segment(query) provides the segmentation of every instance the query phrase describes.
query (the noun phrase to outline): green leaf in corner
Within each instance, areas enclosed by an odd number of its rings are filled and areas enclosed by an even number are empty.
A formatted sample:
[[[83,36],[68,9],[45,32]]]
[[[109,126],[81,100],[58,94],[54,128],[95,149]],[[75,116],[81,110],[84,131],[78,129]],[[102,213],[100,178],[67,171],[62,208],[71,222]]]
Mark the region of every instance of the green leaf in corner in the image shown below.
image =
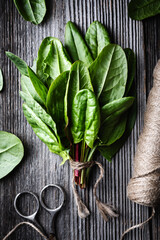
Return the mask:
[[[129,16],[133,19],[138,20],[142,20],[149,17],[154,16],[160,13],[160,1],[158,0],[131,0],[128,7]]]
[[[41,81],[30,67],[28,67],[28,72],[30,79],[31,80],[34,87],[36,91],[42,100],[45,105],[46,103],[46,99],[48,91],[47,87],[44,85],[42,81]]]
[[[13,62],[22,75],[28,76],[28,71],[27,67],[28,67],[25,61],[22,60],[22,59],[10,52],[6,52],[6,56]]]
[[[66,24],[65,35],[65,46],[72,59],[74,62],[78,60],[79,60],[83,61],[86,65],[88,68],[90,65],[93,61],[93,59],[89,50],[83,38],[80,33],[75,24],[70,21]]]
[[[95,95],[92,91],[85,89],[83,89],[78,92],[75,96],[74,101],[73,99],[71,118],[71,131],[74,143],[76,144],[82,141],[82,140],[91,148],[93,148],[94,141],[96,140],[100,125],[100,114],[99,107],[97,99]]]
[[[1,179],[11,172],[20,162],[22,159],[24,155],[24,150],[23,145],[19,138],[12,134],[7,132],[1,131],[0,132],[0,179]]]
[[[122,98],[125,92],[125,88],[127,80],[127,62],[125,54],[123,50],[119,45],[114,44],[110,44],[105,47],[104,48],[89,68],[91,78],[93,87],[96,95],[99,101],[99,103],[101,107],[110,102],[117,99]]]
[[[107,46],[110,42],[109,34],[108,33],[105,28],[100,22],[96,21],[94,21],[89,27],[86,33],[85,38],[87,44],[91,52],[94,59],[96,59],[96,58],[105,46]]]
[[[40,24],[42,21],[46,13],[46,7],[45,0],[14,0],[15,5],[18,11],[23,18],[27,21],[29,21],[35,24]]]
[[[3,87],[3,76],[1,68],[0,70],[0,91],[2,91]]]

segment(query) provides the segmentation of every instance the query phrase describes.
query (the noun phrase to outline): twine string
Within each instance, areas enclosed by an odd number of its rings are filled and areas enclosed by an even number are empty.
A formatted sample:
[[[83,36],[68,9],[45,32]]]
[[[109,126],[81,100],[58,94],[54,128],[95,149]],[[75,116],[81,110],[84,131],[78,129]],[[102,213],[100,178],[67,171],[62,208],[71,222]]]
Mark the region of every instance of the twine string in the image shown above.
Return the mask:
[[[91,166],[96,165],[99,167],[100,171],[100,175],[95,184],[93,189],[93,193],[96,201],[96,204],[100,213],[105,221],[108,221],[108,217],[118,217],[118,214],[116,213],[116,209],[112,206],[108,204],[104,203],[101,202],[98,197],[96,193],[96,190],[99,182],[100,182],[104,175],[104,170],[102,166],[99,162],[95,161],[85,162],[77,162],[70,159],[70,165],[73,170],[81,170],[83,169],[93,167]],[[80,218],[86,218],[90,213],[88,209],[79,196],[74,183],[74,177],[73,175],[72,182],[72,186],[75,199],[77,207],[78,207],[78,214]]]
[[[19,223],[11,230],[9,232],[2,240],[6,240],[11,234],[17,230],[20,226],[25,225],[29,225],[31,227],[37,232],[44,238],[47,240],[49,240],[47,236],[42,233],[35,225],[29,222],[21,222]],[[53,238],[51,239],[53,240]]]
[[[155,208],[152,208],[152,214],[148,219],[141,223],[135,225],[127,229],[122,235],[120,240],[123,240],[126,234],[130,232],[131,230],[142,227],[143,226],[147,223],[154,217],[155,213]]]

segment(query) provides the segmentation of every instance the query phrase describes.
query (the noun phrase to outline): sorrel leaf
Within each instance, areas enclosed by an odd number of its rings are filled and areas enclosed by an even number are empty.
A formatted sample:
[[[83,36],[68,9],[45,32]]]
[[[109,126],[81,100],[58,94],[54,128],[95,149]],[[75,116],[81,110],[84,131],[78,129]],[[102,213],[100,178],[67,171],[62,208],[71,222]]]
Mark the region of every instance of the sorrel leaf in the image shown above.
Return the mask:
[[[87,44],[91,52],[94,59],[99,55],[103,48],[109,44],[110,42],[109,34],[108,33],[105,28],[100,22],[96,21],[94,21],[89,27],[86,33],[85,38]]]
[[[73,61],[79,60],[83,61],[86,65],[88,68],[93,61],[91,54],[83,38],[80,33],[75,24],[70,21],[66,24],[65,33],[65,46]]]
[[[13,62],[22,75],[28,76],[28,71],[26,62],[22,60],[22,59],[10,52],[6,52],[7,57]]]
[[[114,101],[104,106],[101,110],[102,114],[101,113],[102,118],[101,121],[101,126],[98,135],[103,144],[110,145],[119,139],[123,134],[125,130],[127,119],[127,114],[124,114],[133,103],[134,101],[134,97],[130,97],[126,98]]]
[[[22,143],[20,139],[14,135],[10,133],[2,131],[0,131],[0,179],[4,177],[9,173],[19,164],[22,159],[24,155],[24,149]]]
[[[55,79],[51,85],[48,92],[46,105],[49,113],[52,117],[56,124],[58,133],[62,136],[64,136],[65,121],[64,118],[64,99],[66,90],[67,80],[68,82],[69,71],[65,71],[67,72],[64,72]]]
[[[29,77],[28,77],[24,75],[22,75],[21,78],[21,87],[23,92],[29,95],[30,95],[30,97],[34,99],[39,103],[42,105],[44,105],[43,101],[42,100],[36,91],[32,83],[32,82]]]
[[[133,103],[133,105],[129,109],[127,115],[127,119],[126,128],[124,133],[120,139],[119,139],[111,145],[109,146],[102,146],[98,147],[98,149],[103,156],[109,161],[111,161],[112,158],[119,150],[124,144],[130,135],[135,123],[137,114],[137,106],[136,99]],[[136,97],[136,92],[134,84],[131,89],[130,94]]]
[[[129,16],[133,19],[138,20],[142,20],[149,17],[154,16],[160,13],[160,1],[158,0],[131,0],[128,7]]]
[[[72,117],[71,116],[71,112],[73,100],[78,91],[82,90],[83,89],[88,89],[93,91],[93,88],[91,82],[90,75],[88,69],[83,62],[79,61],[76,61],[72,66],[70,72],[68,81],[66,89],[65,98],[65,117],[66,125],[68,125],[68,118]]]
[[[21,91],[20,90],[20,95],[28,107],[31,108],[34,113],[47,125],[52,129],[55,135],[56,136],[57,136],[57,132],[56,125],[52,118],[44,109],[44,108],[40,107],[42,106],[27,94]]]
[[[102,106],[112,101],[123,97],[125,91],[125,87],[127,79],[127,62],[125,54],[121,47],[117,45],[113,44],[109,44],[104,48],[96,59],[93,63],[89,68],[91,78],[93,87],[100,104],[100,106]]]
[[[124,50],[125,54],[126,54],[128,69],[128,75],[126,87],[125,92],[125,96],[127,96],[130,90],[133,83],[133,81],[135,76],[136,64],[136,57],[134,53],[131,49],[127,48],[125,49]]]
[[[3,87],[3,76],[1,68],[0,70],[0,91],[2,91]]]
[[[41,23],[46,13],[46,7],[45,0],[14,0],[15,5],[18,11],[23,18],[27,21],[29,21],[35,24],[37,24]]]
[[[52,37],[48,37],[43,40],[38,52],[37,67],[37,74],[40,79],[49,87],[53,81],[54,80],[63,72],[71,69],[71,63],[62,44],[58,39]]]
[[[71,131],[73,139],[73,140],[75,144],[81,142],[82,140],[91,148],[93,148],[93,145],[98,133],[100,125],[100,114],[99,109],[98,102],[95,95],[92,91],[84,89],[85,90],[80,90],[76,95],[73,101],[72,107],[71,120]]]
[[[42,100],[45,105],[46,103],[46,99],[48,91],[47,87],[43,84],[43,83],[37,76],[32,69],[28,67],[28,72],[30,80],[31,80],[34,87],[36,91]]]
[[[123,98],[116,100],[113,101],[105,105],[101,108],[101,122],[103,123],[104,120],[108,117],[116,112],[118,112],[118,114],[122,114],[123,113],[130,108],[133,103],[135,98],[133,97],[123,97]]]

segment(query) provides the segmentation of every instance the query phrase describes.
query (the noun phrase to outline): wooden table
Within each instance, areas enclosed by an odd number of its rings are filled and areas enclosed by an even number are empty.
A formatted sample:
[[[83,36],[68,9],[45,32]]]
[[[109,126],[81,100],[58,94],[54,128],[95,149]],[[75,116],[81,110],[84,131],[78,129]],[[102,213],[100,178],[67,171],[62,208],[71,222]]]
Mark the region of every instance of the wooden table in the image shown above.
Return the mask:
[[[127,199],[126,192],[127,184],[132,174],[132,164],[138,137],[143,126],[143,119],[146,103],[147,96],[152,85],[152,71],[160,55],[160,16],[151,18],[143,22],[133,21],[128,18],[128,12],[127,8],[128,0],[46,0],[47,4],[47,14],[42,24],[37,26],[23,20],[16,10],[12,0],[0,0],[0,63],[4,76],[4,88],[0,95],[0,129],[16,134],[23,141],[25,149],[25,156],[22,162],[6,177],[0,181],[0,239],[2,239],[13,226],[22,220],[15,212],[13,206],[13,201],[15,196],[19,191],[28,190],[38,193],[45,184],[52,183],[57,183],[62,185],[66,192],[67,199],[66,204],[63,210],[59,215],[56,223],[58,240],[119,240],[123,231],[130,226],[138,223],[147,219],[151,212],[149,208],[140,206],[131,202]],[[96,167],[94,169],[94,177],[91,173],[90,187],[86,190],[80,190],[79,193],[91,211],[91,215],[85,220],[81,220],[77,215],[77,208],[73,196],[71,184],[72,172],[69,166],[68,161],[63,167],[59,166],[61,160],[58,156],[50,153],[48,149],[35,135],[24,117],[22,110],[22,101],[19,95],[20,85],[20,76],[14,65],[9,61],[5,55],[5,51],[8,50],[14,53],[23,59],[31,66],[33,59],[35,58],[42,39],[48,36],[54,36],[64,42],[64,30],[66,22],[70,20],[77,23],[84,34],[91,21],[98,20],[106,26],[111,36],[112,42],[120,44],[123,47],[130,47],[136,52],[137,58],[136,84],[137,88],[138,114],[136,123],[131,135],[124,147],[120,150],[111,163],[100,156],[96,157],[103,165],[105,169],[105,176],[99,187],[98,192],[102,201],[112,203],[119,209],[120,217],[105,223],[99,214],[96,207],[92,192],[94,182],[99,173]],[[139,240],[160,239],[160,220],[157,209],[156,215],[153,220],[142,229],[135,230],[127,235],[126,239]],[[37,233],[28,227],[23,226],[9,239],[18,240],[41,239]],[[39,216],[41,222],[48,230],[50,222],[50,218],[48,214],[42,210]]]

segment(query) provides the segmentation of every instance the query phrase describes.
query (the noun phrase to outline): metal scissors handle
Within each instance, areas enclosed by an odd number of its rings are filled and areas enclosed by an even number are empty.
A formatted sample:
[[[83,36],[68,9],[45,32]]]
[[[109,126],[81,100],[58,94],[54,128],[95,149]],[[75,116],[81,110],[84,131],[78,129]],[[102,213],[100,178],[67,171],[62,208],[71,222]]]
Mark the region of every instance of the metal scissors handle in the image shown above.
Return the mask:
[[[49,212],[52,218],[50,231],[49,238],[49,239],[56,240],[55,223],[55,218],[58,212],[60,211],[64,204],[65,198],[64,190],[58,185],[52,184],[48,184],[41,190],[40,195],[40,199],[33,193],[29,191],[25,191],[17,194],[14,200],[14,207],[16,211],[18,214],[19,215],[25,219],[26,219],[34,223],[41,231],[44,235],[47,235],[44,230],[42,226],[40,225],[36,219],[36,216],[39,210],[40,206],[39,202],[40,202],[42,207],[48,212]],[[59,189],[62,194],[62,201],[60,205],[56,208],[48,208],[44,202],[43,199],[43,195],[42,197],[44,190],[45,190],[50,187],[54,187]],[[30,215],[25,215],[20,212],[17,206],[17,201],[22,195],[26,194],[26,193],[32,196],[33,196],[36,201],[36,209],[34,213]]]

